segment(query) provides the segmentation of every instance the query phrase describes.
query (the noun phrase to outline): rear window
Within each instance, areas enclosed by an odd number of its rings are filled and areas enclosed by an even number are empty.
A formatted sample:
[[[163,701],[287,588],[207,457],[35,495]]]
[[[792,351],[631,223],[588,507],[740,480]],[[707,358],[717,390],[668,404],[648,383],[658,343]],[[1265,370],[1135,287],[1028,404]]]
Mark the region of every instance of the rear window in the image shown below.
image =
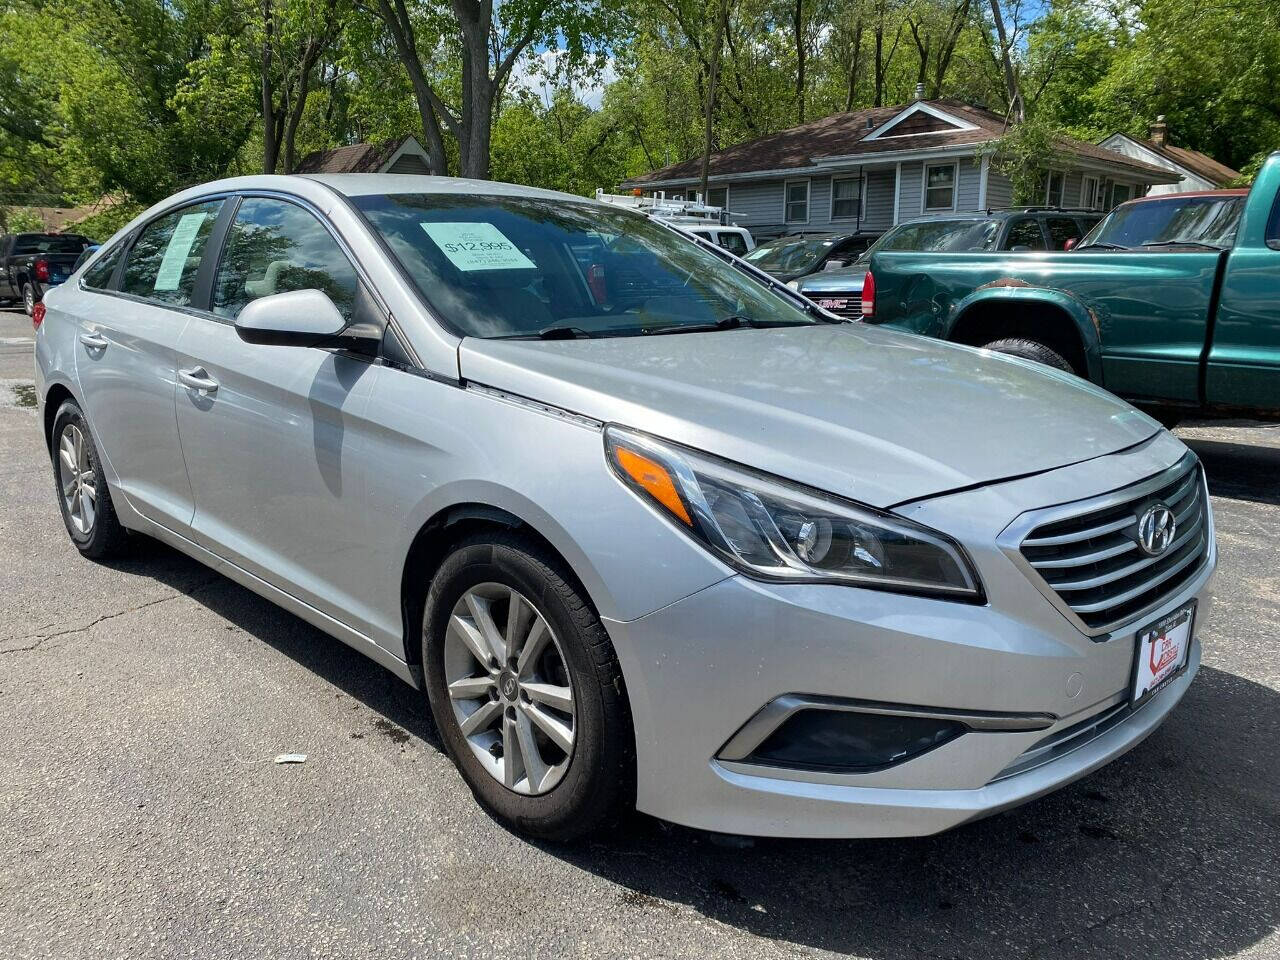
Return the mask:
[[[1198,243],[1218,247],[1230,247],[1234,241],[1245,201],[1244,195],[1184,197],[1173,195],[1167,199],[1145,200],[1124,205],[1113,211],[1092,230],[1082,246],[1094,244],[1132,248],[1156,245],[1193,245]]]
[[[757,246],[746,258],[755,266],[769,272],[777,273],[806,272],[840,239],[832,236],[794,237],[784,238]]]
[[[882,236],[860,259],[867,259],[873,253],[892,251],[933,252],[988,251],[994,249],[1000,225],[998,220],[933,220],[901,225]]]
[[[55,254],[71,253],[79,255],[91,242],[83,236],[68,234],[24,234],[17,236],[14,248],[14,254],[50,253]]]

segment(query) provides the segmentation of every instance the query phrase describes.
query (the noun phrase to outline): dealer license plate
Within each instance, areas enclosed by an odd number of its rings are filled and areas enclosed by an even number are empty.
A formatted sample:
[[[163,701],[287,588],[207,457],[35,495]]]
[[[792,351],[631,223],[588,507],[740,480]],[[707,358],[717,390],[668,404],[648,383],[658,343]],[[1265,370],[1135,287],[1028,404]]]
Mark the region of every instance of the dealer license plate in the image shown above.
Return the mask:
[[[1136,658],[1131,699],[1136,703],[1149,697],[1175,678],[1187,666],[1193,631],[1195,607],[1193,603],[1163,618],[1156,623],[1138,632]]]

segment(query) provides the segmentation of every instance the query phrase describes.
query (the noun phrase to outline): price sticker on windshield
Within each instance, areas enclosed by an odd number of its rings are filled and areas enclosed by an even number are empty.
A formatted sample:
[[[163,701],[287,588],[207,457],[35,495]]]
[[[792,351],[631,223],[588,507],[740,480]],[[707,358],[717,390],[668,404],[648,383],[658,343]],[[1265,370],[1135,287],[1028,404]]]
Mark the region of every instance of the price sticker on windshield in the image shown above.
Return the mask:
[[[481,222],[434,222],[420,224],[423,230],[458,269],[465,272],[492,270],[534,269],[536,265],[530,260],[493,224]]]

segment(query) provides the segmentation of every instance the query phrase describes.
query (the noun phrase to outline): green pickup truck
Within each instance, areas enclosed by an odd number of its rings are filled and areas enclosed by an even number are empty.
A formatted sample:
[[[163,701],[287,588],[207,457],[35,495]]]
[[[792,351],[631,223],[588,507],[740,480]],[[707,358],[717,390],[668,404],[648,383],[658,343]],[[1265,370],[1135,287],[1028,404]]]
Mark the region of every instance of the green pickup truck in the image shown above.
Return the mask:
[[[1269,156],[1242,205],[1233,239],[1220,247],[1208,240],[1162,240],[1131,247],[1095,242],[1106,233],[1106,219],[1073,251],[1058,253],[875,253],[862,291],[864,321],[1017,355],[1070,370],[1152,411],[1168,423],[1192,415],[1236,415],[1280,420],[1280,151]]]

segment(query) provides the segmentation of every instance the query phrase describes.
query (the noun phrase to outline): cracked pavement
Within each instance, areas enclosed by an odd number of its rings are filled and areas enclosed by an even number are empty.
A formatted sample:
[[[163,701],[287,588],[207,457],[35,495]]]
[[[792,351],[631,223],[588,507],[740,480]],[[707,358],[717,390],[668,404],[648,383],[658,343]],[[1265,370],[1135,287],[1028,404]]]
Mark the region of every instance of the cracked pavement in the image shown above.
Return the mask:
[[[143,543],[127,561],[105,567],[79,558],[64,535],[34,414],[10,387],[30,382],[30,347],[19,344],[26,319],[0,313],[0,958],[197,957],[728,957],[1005,958],[1280,957],[1280,670],[1276,634],[1280,616],[1280,426],[1199,426],[1179,431],[1203,456],[1213,488],[1221,556],[1217,606],[1202,632],[1206,665],[1178,711],[1147,742],[1103,771],[1038,802],[937,837],[895,841],[727,843],[637,816],[614,834],[568,849],[528,843],[501,830],[480,811],[442,753],[419,696],[371,662],[251,593],[164,547]],[[308,754],[304,765],[277,766],[270,758],[289,751]]]

